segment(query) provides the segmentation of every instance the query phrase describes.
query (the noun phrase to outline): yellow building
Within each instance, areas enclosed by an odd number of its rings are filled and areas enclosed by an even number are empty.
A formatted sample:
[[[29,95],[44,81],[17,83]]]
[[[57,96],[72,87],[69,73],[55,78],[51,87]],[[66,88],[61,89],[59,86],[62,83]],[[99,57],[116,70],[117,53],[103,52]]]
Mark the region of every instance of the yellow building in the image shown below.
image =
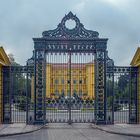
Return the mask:
[[[51,64],[46,64],[46,97],[49,98],[57,98],[61,96],[69,96],[71,92],[71,96],[75,97],[76,96],[87,99],[88,98],[93,99],[94,97],[94,63],[86,63],[80,64],[82,63],[76,64],[78,63],[72,63],[71,66],[71,73],[69,68],[68,63],[62,63],[64,64],[58,63],[52,63],[54,64],[49,63]]]
[[[131,62],[131,66],[135,66],[138,67],[138,79],[137,77],[138,81],[138,96],[136,97],[138,97],[137,101],[138,99],[138,107],[137,105],[138,111],[138,121],[140,124],[140,47],[138,47],[134,56]]]
[[[63,96],[67,97],[71,95],[73,97],[79,97],[85,99],[89,99],[87,98],[94,99],[95,95],[94,94],[94,63],[92,62],[90,63],[72,63],[71,66],[71,72],[70,74],[70,69],[68,65],[68,63],[47,63],[46,66],[46,97],[49,98],[60,98],[58,97]],[[32,101],[34,98],[34,77],[32,77],[31,86],[32,84]]]
[[[2,93],[3,88],[2,84],[3,86],[2,73],[2,67],[6,65],[10,65],[10,62],[8,57],[3,48],[4,47],[0,47],[0,124],[2,121],[2,100],[3,94],[2,96],[3,91]]]

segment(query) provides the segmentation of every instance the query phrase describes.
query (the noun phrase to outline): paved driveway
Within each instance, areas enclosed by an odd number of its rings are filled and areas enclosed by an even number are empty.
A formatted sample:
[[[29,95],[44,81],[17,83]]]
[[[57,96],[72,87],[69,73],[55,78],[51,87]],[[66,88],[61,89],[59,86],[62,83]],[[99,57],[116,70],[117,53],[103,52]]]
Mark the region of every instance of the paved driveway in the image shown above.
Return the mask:
[[[49,124],[49,126],[39,131],[32,133],[19,136],[14,136],[2,138],[0,138],[0,140],[139,140],[140,138],[131,137],[118,135],[111,134],[95,129],[91,128],[90,124],[74,124],[70,125],[66,124]]]

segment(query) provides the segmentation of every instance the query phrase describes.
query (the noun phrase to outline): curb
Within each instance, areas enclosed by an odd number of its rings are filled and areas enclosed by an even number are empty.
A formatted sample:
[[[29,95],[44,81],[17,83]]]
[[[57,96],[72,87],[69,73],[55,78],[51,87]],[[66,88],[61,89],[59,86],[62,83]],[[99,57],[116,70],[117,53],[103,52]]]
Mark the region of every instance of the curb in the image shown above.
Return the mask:
[[[48,125],[46,124],[42,126],[41,126],[38,128],[31,130],[23,132],[12,133],[10,134],[11,133],[7,134],[0,134],[0,137],[4,137],[17,135],[21,135],[25,134],[32,133],[41,129],[46,126]]]
[[[101,128],[101,127],[96,125],[92,125],[92,128],[94,128],[108,133],[120,135],[129,136],[136,137],[140,137],[140,134],[128,133],[119,132],[111,130],[107,130],[103,128]]]

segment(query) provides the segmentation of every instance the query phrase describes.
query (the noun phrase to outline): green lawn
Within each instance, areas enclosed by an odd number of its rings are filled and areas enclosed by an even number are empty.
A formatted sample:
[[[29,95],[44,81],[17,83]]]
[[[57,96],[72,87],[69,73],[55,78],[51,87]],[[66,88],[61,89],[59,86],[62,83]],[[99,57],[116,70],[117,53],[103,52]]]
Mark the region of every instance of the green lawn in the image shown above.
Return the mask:
[[[93,111],[95,109],[93,108],[81,108],[81,111]]]

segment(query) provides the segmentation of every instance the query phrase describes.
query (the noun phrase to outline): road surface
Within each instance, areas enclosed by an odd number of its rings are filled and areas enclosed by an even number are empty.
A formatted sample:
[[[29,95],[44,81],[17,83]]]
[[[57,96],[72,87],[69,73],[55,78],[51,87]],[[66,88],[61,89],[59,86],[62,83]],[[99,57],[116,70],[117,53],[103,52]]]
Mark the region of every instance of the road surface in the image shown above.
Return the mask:
[[[35,132],[28,134],[17,136],[11,136],[3,138],[0,138],[0,140],[140,140],[140,138],[119,135],[111,134],[95,129],[92,128],[90,124],[71,124],[73,125],[63,124],[58,123],[56,124],[50,124],[45,128]]]

